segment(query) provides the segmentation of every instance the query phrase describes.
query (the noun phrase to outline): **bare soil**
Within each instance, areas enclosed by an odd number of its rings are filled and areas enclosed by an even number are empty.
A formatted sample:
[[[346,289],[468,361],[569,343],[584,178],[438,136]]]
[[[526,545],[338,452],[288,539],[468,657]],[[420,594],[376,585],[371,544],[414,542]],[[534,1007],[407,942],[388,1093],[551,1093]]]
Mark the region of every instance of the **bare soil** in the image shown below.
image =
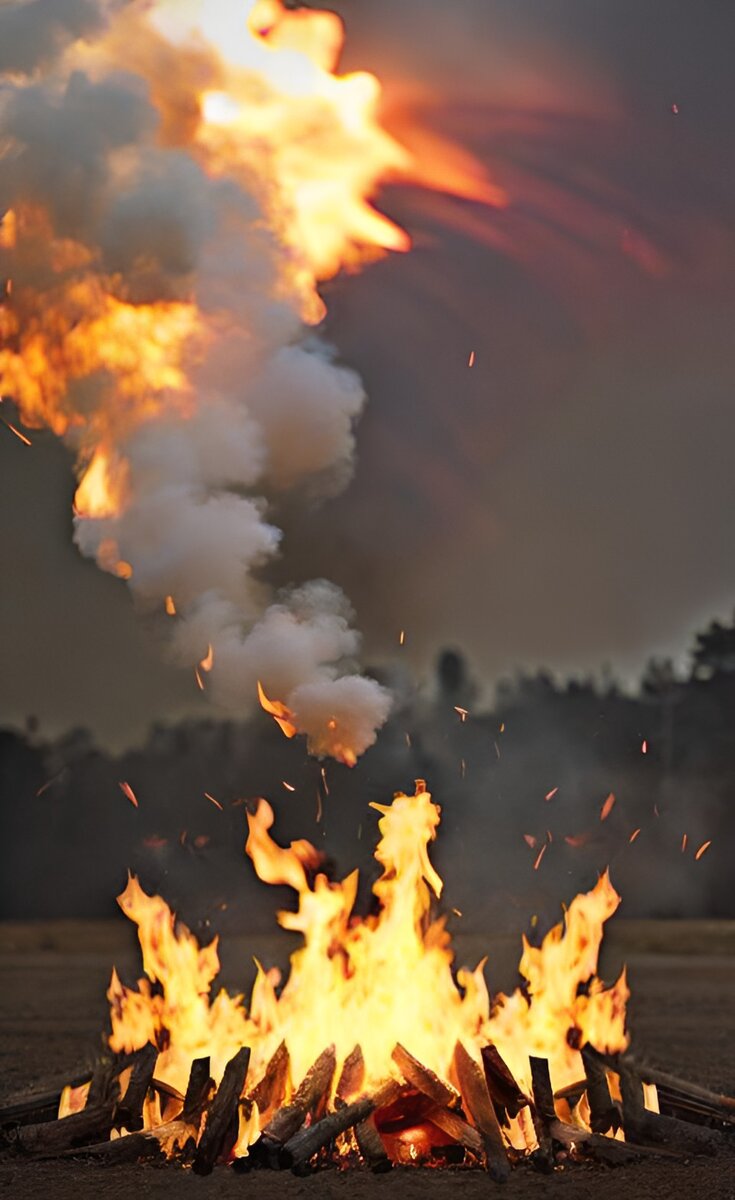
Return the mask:
[[[0,926],[0,1099],[47,1086],[74,1074],[96,1057],[105,1023],[105,992],[112,960],[132,979],[138,971],[137,957],[125,930],[115,923],[68,923]],[[605,964],[608,978],[625,957],[633,995],[630,1014],[635,1051],[661,1066],[719,1090],[735,1093],[735,960],[732,923],[627,922],[610,941]],[[175,1166],[92,1167],[82,1162],[42,1163],[7,1157],[0,1161],[0,1194],[20,1200],[44,1196],[51,1200],[144,1197],[167,1199],[251,1196],[258,1200],[299,1197],[369,1200],[450,1200],[459,1190],[469,1200],[496,1188],[481,1171],[405,1168],[380,1177],[361,1171],[324,1171],[307,1178],[264,1172],[239,1177],[224,1167],[205,1180]],[[618,1168],[572,1165],[545,1177],[524,1166],[517,1169],[502,1193],[508,1200],[564,1197],[570,1200],[673,1200],[735,1200],[735,1138],[734,1147],[714,1157],[677,1161],[649,1161]],[[250,938],[223,947],[223,984],[239,990],[244,984],[243,967],[255,954],[269,962],[283,960],[283,943]],[[479,951],[490,952],[492,981],[505,988],[512,986],[517,948],[505,940],[495,943],[472,938],[459,945],[459,958],[473,963]]]

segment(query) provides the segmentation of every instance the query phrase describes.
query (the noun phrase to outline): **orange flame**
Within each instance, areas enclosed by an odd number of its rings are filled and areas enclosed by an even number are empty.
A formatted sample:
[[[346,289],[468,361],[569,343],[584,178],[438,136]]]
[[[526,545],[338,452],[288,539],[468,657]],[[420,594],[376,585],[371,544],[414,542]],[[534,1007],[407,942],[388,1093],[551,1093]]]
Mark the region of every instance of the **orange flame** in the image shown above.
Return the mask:
[[[113,1050],[129,1051],[150,1040],[162,1047],[155,1076],[183,1091],[193,1056],[211,1055],[214,1076],[219,1079],[227,1059],[244,1043],[252,1048],[248,1089],[257,1082],[281,1040],[287,1043],[295,1079],[299,1079],[326,1045],[334,1043],[341,1064],[360,1039],[366,1066],[366,1083],[376,1083],[394,1072],[391,1053],[398,1041],[440,1076],[447,1076],[458,1039],[477,1057],[481,1047],[492,1040],[524,1088],[530,1085],[528,1053],[549,1057],[555,1088],[577,1079],[582,1066],[578,1049],[587,1042],[610,1052],[626,1047],[625,1008],[628,992],[624,975],[609,989],[595,976],[603,927],[619,900],[605,873],[591,892],[575,897],[564,918],[536,949],[524,940],[520,969],[528,985],[509,996],[498,996],[492,1013],[482,968],[452,972],[453,953],[444,918],[431,916],[432,903],[441,895],[442,881],[428,857],[441,817],[421,780],[414,796],[397,794],[390,806],[378,805],[380,840],[375,853],[383,873],[373,887],[378,913],[362,919],[353,912],[358,882],[356,871],[335,883],[319,872],[321,855],[305,840],[281,848],[271,837],[274,813],[264,800],[249,817],[247,851],[261,880],[291,886],[297,895],[297,909],[277,916],[282,927],[301,934],[304,943],[292,956],[289,977],[279,991],[279,973],[259,967],[249,1006],[221,991],[213,1001],[209,994],[219,967],[216,941],[202,948],[160,897],[147,896],[132,876],[118,903],[137,925],[145,975],[134,989],[125,987],[113,971],[110,992]]]
[[[259,702],[264,710],[272,715],[286,737],[290,739],[296,735],[297,729],[293,721],[293,715],[286,705],[279,701],[273,701],[269,699],[264,690],[259,680],[257,684]]]

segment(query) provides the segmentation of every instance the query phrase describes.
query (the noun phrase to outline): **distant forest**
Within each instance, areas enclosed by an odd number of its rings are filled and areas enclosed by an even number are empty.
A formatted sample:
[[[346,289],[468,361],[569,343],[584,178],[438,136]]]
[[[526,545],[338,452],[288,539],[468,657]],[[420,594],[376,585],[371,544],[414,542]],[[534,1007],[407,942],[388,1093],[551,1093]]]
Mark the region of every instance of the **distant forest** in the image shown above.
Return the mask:
[[[329,870],[341,876],[358,865],[364,874],[362,901],[377,869],[371,857],[378,816],[367,806],[424,777],[443,811],[442,829],[432,854],[447,884],[443,903],[464,912],[468,928],[514,929],[534,913],[550,921],[577,890],[590,886],[608,864],[627,916],[735,916],[732,862],[735,821],[735,621],[713,622],[693,639],[689,669],[678,675],[670,660],[649,661],[635,694],[625,694],[613,679],[556,681],[545,669],[499,683],[492,711],[477,711],[472,668],[457,650],[442,651],[431,689],[401,688],[390,723],[354,770],[309,758],[299,739],[288,742],[262,712],[243,723],[208,720],[153,727],[144,746],[116,757],[102,751],[82,728],[49,743],[30,717],[25,731],[0,730],[0,917],[25,918],[110,915],[130,867],[148,889],[158,889],[195,928],[272,927],[274,908],[290,904],[287,890],[271,897],[244,860],[245,805],[264,794],[275,807],[277,840],[307,837],[328,853]]]

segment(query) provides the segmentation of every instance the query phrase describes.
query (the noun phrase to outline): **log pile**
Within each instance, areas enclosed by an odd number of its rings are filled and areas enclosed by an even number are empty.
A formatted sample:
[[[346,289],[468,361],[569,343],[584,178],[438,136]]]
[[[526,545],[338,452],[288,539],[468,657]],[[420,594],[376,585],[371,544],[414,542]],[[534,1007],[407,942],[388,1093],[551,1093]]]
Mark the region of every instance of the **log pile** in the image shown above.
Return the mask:
[[[652,1155],[664,1158],[714,1153],[735,1131],[735,1100],[679,1079],[629,1056],[603,1056],[588,1046],[583,1048],[584,1078],[554,1094],[547,1059],[530,1058],[531,1094],[523,1092],[494,1046],[486,1046],[477,1060],[458,1042],[448,1079],[439,1078],[400,1044],[394,1049],[392,1074],[376,1086],[366,1086],[364,1057],[357,1045],[338,1073],[334,1046],[326,1048],[292,1092],[289,1055],[285,1043],[278,1047],[260,1080],[249,1081],[250,1050],[243,1046],[227,1065],[218,1088],[213,1082],[208,1058],[194,1060],[184,1096],[156,1078],[157,1049],[153,1045],[100,1062],[89,1082],[86,1104],[79,1112],[57,1119],[61,1089],[53,1089],[0,1106],[0,1136],[5,1154],[45,1159],[74,1157],[113,1163],[152,1160],[185,1162],[199,1175],[210,1174],[217,1164],[231,1163],[237,1171],[290,1169],[299,1175],[333,1163],[361,1165],[379,1173],[399,1162],[461,1163],[485,1169],[493,1180],[502,1184],[521,1160],[546,1173],[562,1163],[593,1160],[613,1165]],[[644,1084],[656,1085],[659,1111],[653,1113],[644,1103]],[[510,1137],[510,1123],[526,1137],[525,1149]]]

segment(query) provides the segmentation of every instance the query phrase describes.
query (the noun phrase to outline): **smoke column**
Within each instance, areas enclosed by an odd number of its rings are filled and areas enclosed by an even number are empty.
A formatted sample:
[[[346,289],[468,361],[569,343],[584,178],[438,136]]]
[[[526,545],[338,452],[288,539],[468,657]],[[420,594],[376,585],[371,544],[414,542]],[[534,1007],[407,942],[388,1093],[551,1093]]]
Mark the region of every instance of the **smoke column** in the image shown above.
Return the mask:
[[[311,498],[335,495],[350,477],[356,423],[366,398],[360,381],[312,330],[324,314],[316,282],[385,249],[406,250],[409,239],[367,202],[382,177],[406,169],[407,155],[374,121],[378,87],[371,75],[335,76],[342,26],[333,14],[287,11],[275,2],[105,6],[90,0],[33,0],[0,10],[0,214],[0,282],[0,388],[15,400],[27,426],[49,426],[76,451],[80,481],[75,504],[75,539],[82,553],[126,581],[141,610],[168,614],[173,659],[194,669],[199,683],[223,709],[238,711],[252,702],[258,681],[283,703],[313,752],[352,761],[372,743],[390,708],[389,693],[355,671],[359,642],[348,601],[336,587],[319,579],[272,598],[257,574],[279,551],[280,533],[268,520],[269,502],[294,489]]]

